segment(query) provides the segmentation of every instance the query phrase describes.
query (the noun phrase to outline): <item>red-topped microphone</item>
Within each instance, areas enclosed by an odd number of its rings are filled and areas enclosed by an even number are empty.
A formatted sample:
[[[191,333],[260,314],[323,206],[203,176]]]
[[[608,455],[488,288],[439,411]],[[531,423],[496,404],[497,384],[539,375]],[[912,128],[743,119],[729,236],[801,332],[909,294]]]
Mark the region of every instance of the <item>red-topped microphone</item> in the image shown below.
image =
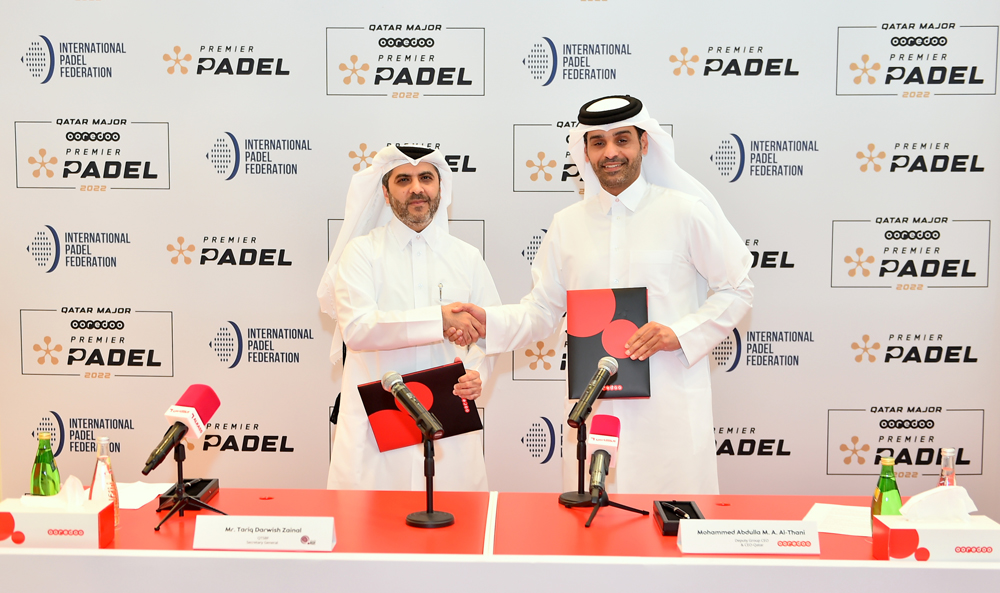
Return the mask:
[[[590,468],[591,478],[590,482],[592,503],[597,505],[602,493],[606,490],[605,483],[606,477],[610,469],[615,467],[620,431],[620,421],[617,417],[608,415],[596,415],[592,417],[591,428],[587,441],[587,455],[591,457],[591,464]]]
[[[169,408],[165,414],[166,419],[173,422],[161,441],[148,458],[142,474],[147,475],[154,469],[159,466],[169,453],[182,439],[190,433],[193,438],[199,438],[204,434],[208,423],[220,405],[220,400],[212,388],[206,385],[194,384],[189,387],[175,404]]]

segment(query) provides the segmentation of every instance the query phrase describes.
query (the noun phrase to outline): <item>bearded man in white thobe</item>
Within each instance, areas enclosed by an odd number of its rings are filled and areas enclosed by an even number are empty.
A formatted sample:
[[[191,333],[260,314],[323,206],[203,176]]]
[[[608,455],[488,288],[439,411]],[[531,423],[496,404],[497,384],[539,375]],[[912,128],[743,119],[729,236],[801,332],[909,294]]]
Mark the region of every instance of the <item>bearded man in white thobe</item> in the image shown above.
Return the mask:
[[[649,360],[651,395],[649,399],[600,399],[593,413],[615,415],[621,420],[621,442],[616,469],[608,475],[609,492],[692,494],[718,494],[718,484],[708,355],[751,308],[753,285],[748,276],[753,258],[709,191],[674,162],[673,140],[648,113],[639,100],[624,95],[593,100],[580,108],[579,125],[569,134],[570,152],[584,179],[584,199],[556,214],[532,264],[533,289],[519,304],[481,309],[470,304],[453,310],[473,312],[485,326],[487,354],[522,348],[555,332],[566,309],[567,290],[647,287],[649,321],[626,342],[626,355],[633,359]],[[563,457],[563,481],[565,490],[576,490],[577,462],[573,454]]]
[[[322,309],[337,322],[331,357],[336,365],[341,357],[341,338],[346,347],[338,421],[334,438],[328,482],[329,489],[422,490],[425,486],[423,448],[421,444],[380,453],[356,385],[379,380],[388,370],[404,374],[462,360],[467,371],[455,386],[454,395],[474,400],[481,394],[483,381],[494,361],[476,344],[483,327],[468,313],[451,311],[457,300],[500,305],[496,287],[478,249],[448,234],[447,208],[451,201],[452,173],[442,153],[422,148],[387,146],[376,155],[371,166],[353,176],[348,195],[345,221],[317,292]],[[435,441],[435,487],[440,490],[487,490],[487,482],[481,430]],[[445,328],[460,327],[456,343],[443,338]]]

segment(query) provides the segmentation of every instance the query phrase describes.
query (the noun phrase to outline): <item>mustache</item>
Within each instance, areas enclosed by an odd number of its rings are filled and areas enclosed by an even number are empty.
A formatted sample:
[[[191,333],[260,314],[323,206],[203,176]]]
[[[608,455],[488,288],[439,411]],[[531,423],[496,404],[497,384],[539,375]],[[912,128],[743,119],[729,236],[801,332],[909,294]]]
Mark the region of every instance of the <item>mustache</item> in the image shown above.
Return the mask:
[[[601,166],[608,164],[615,163],[626,164],[628,161],[628,159],[622,158],[612,158],[608,159],[605,159],[598,164]]]

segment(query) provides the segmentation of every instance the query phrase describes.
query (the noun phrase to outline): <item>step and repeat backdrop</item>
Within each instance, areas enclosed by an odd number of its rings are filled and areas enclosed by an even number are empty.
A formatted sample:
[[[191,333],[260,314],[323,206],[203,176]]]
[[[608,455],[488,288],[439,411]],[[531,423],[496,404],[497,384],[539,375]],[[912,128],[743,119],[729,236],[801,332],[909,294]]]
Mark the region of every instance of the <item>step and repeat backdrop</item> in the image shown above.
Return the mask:
[[[13,3],[0,8],[0,163],[0,275],[0,470],[5,498],[26,492],[38,430],[50,430],[61,471],[90,481],[96,436],[110,436],[117,479],[133,482],[167,425],[162,414],[193,382],[211,385],[223,401],[203,438],[188,444],[187,476],[219,477],[225,487],[324,487],[341,372],[330,360],[331,324],[319,311],[315,291],[341,223],[348,181],[387,143],[412,143],[442,149],[455,175],[451,231],[481,250],[505,302],[515,302],[529,290],[532,260],[554,213],[580,199],[580,173],[569,157],[566,141],[581,103],[606,94],[637,95],[675,139],[678,162],[712,190],[754,256],[755,308],[713,353],[714,420],[723,493],[870,494],[877,478],[877,455],[895,455],[902,493],[913,494],[936,484],[940,446],[959,449],[958,474],[984,512],[1000,515],[998,291],[991,283],[992,225],[1000,213],[1000,103],[996,100],[1000,5],[994,2],[844,2],[806,7],[795,1],[644,2],[628,0],[478,3],[437,1],[364,3],[243,1],[138,3],[121,0],[54,0],[41,4]],[[510,491],[561,491],[563,458],[575,456],[575,435],[564,428],[566,337],[562,331],[520,351],[500,355],[481,401],[490,489]],[[169,460],[149,477],[171,482],[175,469]]]

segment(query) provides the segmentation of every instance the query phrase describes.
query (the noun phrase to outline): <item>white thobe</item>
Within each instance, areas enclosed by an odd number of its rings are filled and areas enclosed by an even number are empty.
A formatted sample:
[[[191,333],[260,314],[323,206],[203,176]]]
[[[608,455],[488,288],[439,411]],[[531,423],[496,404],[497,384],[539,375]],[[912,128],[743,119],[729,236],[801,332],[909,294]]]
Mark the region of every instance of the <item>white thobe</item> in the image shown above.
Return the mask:
[[[486,357],[479,346],[460,347],[444,339],[441,306],[455,302],[501,303],[496,288],[479,251],[433,224],[420,233],[414,232],[394,217],[391,222],[349,242],[338,264],[334,295],[338,323],[348,350],[343,375],[339,416],[333,446],[328,484],[330,489],[423,490],[425,483],[422,444],[380,453],[356,386],[379,379],[389,370],[402,374],[450,363],[460,356],[466,368],[480,371],[484,384],[495,357]],[[435,441],[435,490],[487,490],[487,482],[481,430]]]
[[[617,197],[602,190],[598,196],[581,201],[557,213],[532,264],[533,290],[519,304],[487,308],[487,354],[521,348],[556,331],[566,307],[566,290],[630,287],[648,288],[648,319],[670,327],[677,335],[682,349],[656,352],[649,359],[651,395],[650,399],[600,399],[593,413],[615,415],[622,421],[617,467],[609,476],[609,490],[632,493],[710,494],[719,492],[713,429],[709,353],[751,308],[753,285],[747,275],[753,257],[727,221],[714,216],[698,197],[648,184],[642,176]],[[572,445],[563,456],[564,489],[576,490],[577,462]],[[566,425],[564,434],[577,434]]]

